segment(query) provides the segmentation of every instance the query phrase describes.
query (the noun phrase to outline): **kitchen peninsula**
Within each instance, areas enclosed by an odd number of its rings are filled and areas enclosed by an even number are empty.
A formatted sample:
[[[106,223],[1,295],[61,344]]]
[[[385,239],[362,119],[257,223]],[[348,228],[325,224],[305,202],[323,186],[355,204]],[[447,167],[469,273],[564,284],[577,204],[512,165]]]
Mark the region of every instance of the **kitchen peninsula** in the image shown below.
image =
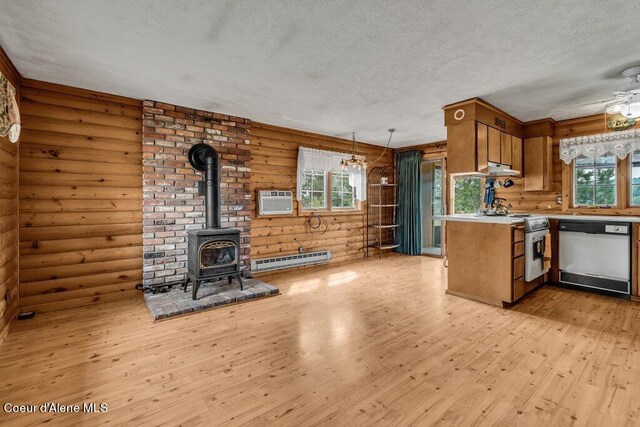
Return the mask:
[[[631,271],[631,299],[638,299],[638,243],[640,235],[640,217],[634,216],[577,215],[558,213],[550,213],[543,216],[534,215],[524,218],[512,216],[480,216],[473,214],[459,214],[436,216],[440,220],[446,222],[446,255],[448,271],[447,293],[453,295],[498,306],[505,306],[516,302],[530,291],[545,283],[559,283],[559,229],[561,220],[587,224],[591,223],[630,224],[629,234],[631,255],[630,259]],[[529,224],[548,220],[550,232],[544,233]],[[531,278],[527,277],[528,269]]]
[[[494,305],[501,306],[515,302],[546,280],[546,273],[529,282],[525,281],[525,219],[503,216],[447,215],[436,217],[446,222],[446,248],[448,271],[448,282],[446,293]],[[546,268],[549,269],[550,251],[551,245],[548,240],[543,246],[548,249],[544,255]]]

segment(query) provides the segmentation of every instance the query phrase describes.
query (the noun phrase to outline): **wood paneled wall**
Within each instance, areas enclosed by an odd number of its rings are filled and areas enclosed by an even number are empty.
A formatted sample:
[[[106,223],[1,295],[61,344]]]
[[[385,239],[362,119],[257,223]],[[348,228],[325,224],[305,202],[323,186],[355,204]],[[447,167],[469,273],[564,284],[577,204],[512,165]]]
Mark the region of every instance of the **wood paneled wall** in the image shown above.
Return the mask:
[[[142,101],[34,81],[25,80],[22,87],[21,104],[23,132],[20,144],[20,204],[19,208],[20,242],[20,311],[34,310],[40,312],[73,307],[134,296],[139,292],[133,289],[142,279]]]
[[[569,209],[570,192],[566,185],[570,185],[570,176],[564,176],[571,173],[571,167],[564,164],[559,157],[559,140],[563,138],[582,136],[593,134],[608,132],[605,113],[594,115],[564,120],[556,122],[553,146],[553,190],[549,192],[522,192],[522,179],[513,178],[515,185],[507,189],[503,188],[497,189],[495,193],[497,197],[504,197],[512,204],[514,211],[536,212],[540,213],[556,211],[575,212],[598,214],[602,214],[602,210],[596,209]],[[636,215],[640,214],[640,208],[617,208],[607,209],[607,214]],[[563,202],[559,205],[556,198],[562,195]]]
[[[18,312],[19,302],[18,229],[18,145],[10,143],[7,138],[0,137],[0,343],[9,332]],[[0,70],[17,90],[19,103],[19,97],[21,77],[1,47],[0,50]]]
[[[326,232],[313,231],[307,225],[308,214],[297,214],[297,201],[294,206],[294,215],[286,217],[258,217],[256,213],[256,189],[279,189],[296,191],[296,175],[298,150],[300,146],[343,152],[351,152],[351,142],[347,140],[254,122],[252,126],[252,142],[250,147],[252,155],[251,164],[252,173],[251,184],[252,197],[251,254],[252,260],[280,254],[296,254],[301,243],[307,251],[327,249],[332,251],[332,261],[340,261],[364,256],[366,216],[364,210],[356,212],[322,213],[322,219],[327,225]],[[359,144],[360,153],[366,155],[369,161],[375,160],[383,151],[383,147],[364,144]],[[380,166],[393,164],[393,152],[389,149],[377,165]]]
[[[559,147],[556,140],[553,145],[553,178],[552,191],[547,192],[543,191],[529,191],[525,192],[523,188],[524,182],[523,178],[512,177],[514,185],[508,188],[501,187],[495,190],[495,196],[507,199],[507,203],[512,205],[512,212],[529,212],[542,214],[546,212],[559,212],[562,204],[558,204],[557,199],[562,193],[562,171],[561,162],[559,158]],[[502,183],[504,178],[499,178]]]

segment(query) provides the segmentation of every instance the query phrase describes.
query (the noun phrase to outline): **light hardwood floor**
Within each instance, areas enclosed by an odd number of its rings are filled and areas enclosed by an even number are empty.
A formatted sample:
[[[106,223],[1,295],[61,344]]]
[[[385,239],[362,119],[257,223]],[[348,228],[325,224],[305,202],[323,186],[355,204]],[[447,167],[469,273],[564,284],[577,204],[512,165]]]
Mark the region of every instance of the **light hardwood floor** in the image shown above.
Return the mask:
[[[152,324],[140,299],[46,314],[17,324],[0,349],[0,386],[2,402],[23,403],[57,402],[71,404],[89,401],[109,403],[107,414],[68,414],[0,415],[0,424],[33,425],[49,420],[54,424],[212,425],[245,423],[294,425],[335,424],[427,425],[431,424],[628,425],[640,423],[640,306],[636,303],[590,294],[544,287],[511,309],[502,309],[444,294],[446,277],[438,258],[391,256],[382,260],[359,261],[277,274],[267,279],[281,287],[281,296]]]

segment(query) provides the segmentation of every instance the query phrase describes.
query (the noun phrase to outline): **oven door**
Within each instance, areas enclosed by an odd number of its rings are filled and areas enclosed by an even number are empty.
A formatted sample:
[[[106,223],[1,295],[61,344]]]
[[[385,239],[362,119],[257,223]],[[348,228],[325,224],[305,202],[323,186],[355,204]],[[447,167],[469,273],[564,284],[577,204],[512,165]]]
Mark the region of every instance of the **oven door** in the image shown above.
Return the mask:
[[[546,273],[549,269],[545,268],[544,260],[546,237],[549,233],[549,230],[542,230],[534,232],[525,233],[525,281],[531,281]]]

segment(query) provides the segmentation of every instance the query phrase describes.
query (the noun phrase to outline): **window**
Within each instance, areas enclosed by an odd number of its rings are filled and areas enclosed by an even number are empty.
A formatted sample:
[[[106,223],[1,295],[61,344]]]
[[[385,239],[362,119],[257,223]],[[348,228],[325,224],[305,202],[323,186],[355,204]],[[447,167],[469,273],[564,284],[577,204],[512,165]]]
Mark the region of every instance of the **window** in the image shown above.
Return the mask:
[[[474,213],[482,207],[482,179],[478,177],[455,177],[453,186],[454,190],[454,213]]]
[[[617,205],[616,192],[617,179],[616,172],[616,156],[609,154],[597,157],[595,160],[585,157],[579,157],[574,160],[574,206],[613,206]]]
[[[349,184],[349,174],[344,172],[329,172],[313,170],[305,170],[302,186],[302,208],[306,210],[311,210],[352,209],[357,208],[355,198],[355,188]],[[326,206],[329,199],[330,205]]]
[[[631,156],[631,169],[630,192],[631,190],[630,199],[630,206],[640,206],[640,151],[634,151]]]
[[[349,177],[348,173],[342,172],[331,172],[331,208],[346,208],[351,209],[355,207],[355,192],[353,187],[349,183]]]
[[[327,175],[326,171],[304,170],[304,180],[302,186],[302,205],[304,209],[326,209],[326,203]]]

